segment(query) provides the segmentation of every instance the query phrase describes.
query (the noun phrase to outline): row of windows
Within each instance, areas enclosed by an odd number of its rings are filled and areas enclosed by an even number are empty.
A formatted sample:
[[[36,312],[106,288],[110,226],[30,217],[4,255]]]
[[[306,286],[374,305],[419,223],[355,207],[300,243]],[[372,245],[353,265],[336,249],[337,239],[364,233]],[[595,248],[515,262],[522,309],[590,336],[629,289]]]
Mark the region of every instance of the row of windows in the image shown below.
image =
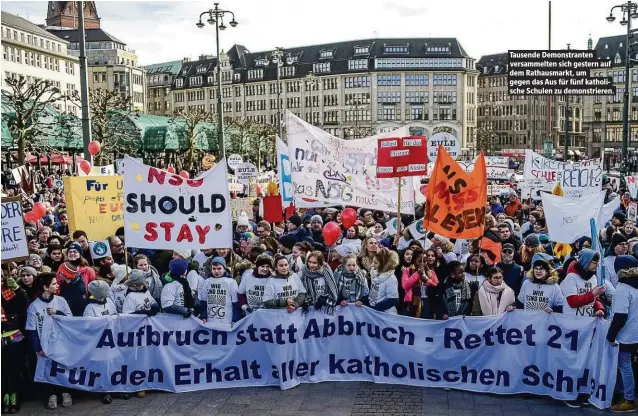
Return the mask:
[[[369,88],[371,84],[371,78],[368,74],[368,76],[353,76],[344,78],[344,84],[345,88],[359,88],[363,87],[365,88]]]
[[[3,45],[3,59],[9,61],[49,70],[57,72],[60,72],[60,59],[30,51]],[[72,75],[75,75],[75,65],[73,62],[62,60],[65,73]]]
[[[459,58],[377,58],[375,61],[375,68],[380,69],[413,69],[436,68],[463,68],[463,60]]]
[[[18,41],[34,46],[60,53],[62,53],[62,44],[57,42],[48,40],[37,36],[22,32],[8,28],[2,28],[2,36],[8,39],[12,39]]]
[[[457,75],[455,74],[434,74],[433,77],[433,85],[438,86],[453,86],[457,85]]]

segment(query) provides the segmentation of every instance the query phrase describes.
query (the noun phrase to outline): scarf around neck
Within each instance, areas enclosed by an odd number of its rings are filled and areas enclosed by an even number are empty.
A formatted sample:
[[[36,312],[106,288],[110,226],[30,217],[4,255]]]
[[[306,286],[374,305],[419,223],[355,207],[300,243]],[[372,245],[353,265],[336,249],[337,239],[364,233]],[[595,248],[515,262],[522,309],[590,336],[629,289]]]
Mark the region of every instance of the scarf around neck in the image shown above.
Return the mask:
[[[353,292],[355,296],[355,300],[361,300],[366,295],[367,281],[365,272],[358,268],[355,272],[351,273],[346,271],[342,266],[335,271],[335,278],[337,285],[338,292],[342,298],[349,298]]]
[[[498,286],[493,286],[487,279],[481,287],[478,292],[481,310],[484,316],[504,313],[506,308],[515,302],[515,296],[513,290],[504,283]]]
[[[325,291],[323,295],[326,299],[325,303],[328,312],[333,311],[337,303],[337,287],[334,276],[331,269],[325,263],[320,270],[312,271],[305,266],[301,269],[301,279],[303,284],[307,291],[307,301],[313,304],[318,300],[319,296],[317,292],[317,280],[323,276],[325,283]]]

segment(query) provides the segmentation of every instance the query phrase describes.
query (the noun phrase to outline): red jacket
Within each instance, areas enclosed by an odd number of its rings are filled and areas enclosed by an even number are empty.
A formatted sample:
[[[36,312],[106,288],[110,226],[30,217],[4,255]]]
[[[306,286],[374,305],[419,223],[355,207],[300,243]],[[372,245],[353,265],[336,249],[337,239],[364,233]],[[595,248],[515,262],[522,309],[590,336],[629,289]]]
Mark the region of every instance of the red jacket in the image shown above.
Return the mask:
[[[515,217],[516,215],[516,211],[520,210],[522,207],[520,200],[517,198],[516,200],[512,202],[508,202],[506,206],[504,207],[505,213],[508,217]]]
[[[418,285],[420,278],[419,272],[413,272],[411,275],[411,269],[407,268],[403,270],[402,277],[402,286],[405,291],[404,299],[403,299],[405,303],[411,303],[413,298],[413,288]],[[434,271],[428,271],[428,275],[429,279],[425,284],[427,286],[437,286],[439,282],[437,277]]]
[[[96,274],[94,269],[89,266],[80,266],[77,270],[85,284],[86,289],[88,294],[88,284],[92,281],[96,280],[97,278]],[[63,277],[56,271],[56,277],[59,285],[62,285],[63,281]],[[58,293],[59,295],[59,290]]]
[[[601,302],[599,301],[598,297],[594,296],[593,291],[588,292],[580,295],[571,295],[566,297],[566,300],[569,306],[574,309],[585,306],[593,302],[594,310],[597,311],[605,311],[605,309]],[[567,274],[572,273],[581,276],[576,266],[577,261],[573,261],[568,267]]]

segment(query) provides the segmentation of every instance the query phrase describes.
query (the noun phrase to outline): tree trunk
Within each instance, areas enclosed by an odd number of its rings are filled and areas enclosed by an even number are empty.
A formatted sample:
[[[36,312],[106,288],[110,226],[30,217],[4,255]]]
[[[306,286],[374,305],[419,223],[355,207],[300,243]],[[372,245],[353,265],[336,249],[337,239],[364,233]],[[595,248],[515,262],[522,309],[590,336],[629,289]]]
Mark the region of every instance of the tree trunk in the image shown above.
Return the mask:
[[[194,140],[191,140],[191,144],[188,151],[187,164],[187,169],[189,172],[193,169],[194,161],[194,143],[195,145]]]
[[[25,150],[26,142],[25,133],[21,131],[18,136],[18,163],[19,165],[26,164],[27,162],[25,158]]]

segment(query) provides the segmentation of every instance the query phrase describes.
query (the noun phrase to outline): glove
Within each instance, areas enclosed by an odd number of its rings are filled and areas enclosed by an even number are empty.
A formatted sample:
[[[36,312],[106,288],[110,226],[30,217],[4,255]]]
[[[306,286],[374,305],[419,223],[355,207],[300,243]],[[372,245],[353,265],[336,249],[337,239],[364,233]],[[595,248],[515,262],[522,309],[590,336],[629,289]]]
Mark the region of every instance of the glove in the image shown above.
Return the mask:
[[[15,290],[19,289],[19,285],[18,284],[14,278],[8,278],[6,281],[6,286],[10,289],[15,291]]]

